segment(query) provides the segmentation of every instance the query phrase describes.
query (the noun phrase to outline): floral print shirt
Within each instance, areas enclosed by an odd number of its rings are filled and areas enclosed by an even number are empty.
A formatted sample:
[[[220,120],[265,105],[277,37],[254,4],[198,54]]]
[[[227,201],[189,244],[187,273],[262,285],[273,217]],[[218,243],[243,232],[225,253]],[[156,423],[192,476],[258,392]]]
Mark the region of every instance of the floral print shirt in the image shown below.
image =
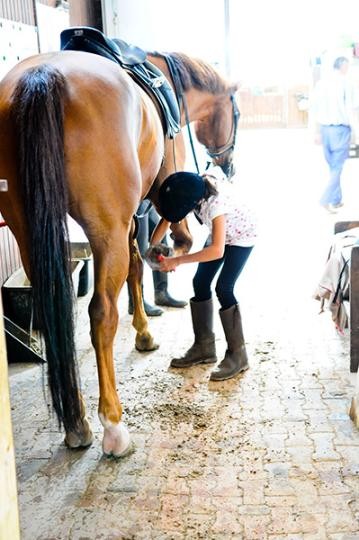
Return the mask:
[[[199,210],[195,211],[201,220],[209,229],[210,233],[212,232],[212,223],[213,219],[221,215],[226,215],[226,233],[225,244],[235,246],[250,247],[254,245],[257,237],[257,222],[254,213],[243,203],[239,199],[239,195],[234,188],[233,184],[226,180],[219,180],[214,183],[218,191],[218,195],[213,195],[201,203]]]

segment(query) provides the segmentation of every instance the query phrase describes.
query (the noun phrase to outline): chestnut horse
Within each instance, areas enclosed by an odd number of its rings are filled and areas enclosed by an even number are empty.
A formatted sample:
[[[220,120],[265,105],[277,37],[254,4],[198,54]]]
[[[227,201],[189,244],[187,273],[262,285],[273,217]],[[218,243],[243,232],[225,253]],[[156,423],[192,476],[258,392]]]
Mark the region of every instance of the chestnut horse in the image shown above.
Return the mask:
[[[116,388],[113,352],[113,343],[118,324],[117,298],[127,276],[136,290],[135,276],[140,266],[140,258],[131,239],[133,231],[133,217],[141,200],[148,196],[156,204],[156,193],[163,179],[177,167],[182,169],[184,161],[184,144],[180,134],[173,142],[165,139],[161,118],[155,104],[124,70],[109,60],[87,53],[72,51],[36,55],[17,64],[0,83],[0,177],[8,181],[8,192],[0,192],[0,211],[17,239],[24,267],[32,284],[34,311],[43,332],[46,349],[49,382],[54,410],[66,433],[65,441],[69,447],[88,446],[93,440],[79,387],[75,348],[73,314],[73,297],[66,216],[70,214],[83,228],[92,248],[95,273],[94,291],[89,307],[92,343],[95,348],[99,380],[99,416],[104,428],[103,453],[118,456],[125,454],[130,442],[129,432],[121,419],[122,407]],[[195,130],[200,142],[210,149],[221,149],[229,138],[236,139],[233,124],[233,102],[230,98],[237,88],[224,81],[208,64],[176,55],[190,119],[196,122]],[[135,314],[133,323],[137,331],[136,345],[143,350],[154,349],[139,293],[137,289],[137,319]],[[216,155],[212,158],[226,168],[232,161],[233,148],[226,150],[224,158]],[[178,226],[174,232],[178,240],[188,247],[188,230],[182,232]],[[163,58],[152,58],[168,74]]]

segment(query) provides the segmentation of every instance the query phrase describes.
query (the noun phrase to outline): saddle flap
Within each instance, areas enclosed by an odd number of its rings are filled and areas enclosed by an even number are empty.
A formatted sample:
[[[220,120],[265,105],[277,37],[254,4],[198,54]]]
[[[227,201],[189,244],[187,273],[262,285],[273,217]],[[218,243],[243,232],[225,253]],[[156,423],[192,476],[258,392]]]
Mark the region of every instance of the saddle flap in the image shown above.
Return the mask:
[[[118,46],[121,52],[122,56],[125,60],[127,65],[134,65],[141,64],[145,62],[147,57],[147,53],[140,48],[134,45],[126,43],[126,42],[117,38],[112,38],[110,41]]]

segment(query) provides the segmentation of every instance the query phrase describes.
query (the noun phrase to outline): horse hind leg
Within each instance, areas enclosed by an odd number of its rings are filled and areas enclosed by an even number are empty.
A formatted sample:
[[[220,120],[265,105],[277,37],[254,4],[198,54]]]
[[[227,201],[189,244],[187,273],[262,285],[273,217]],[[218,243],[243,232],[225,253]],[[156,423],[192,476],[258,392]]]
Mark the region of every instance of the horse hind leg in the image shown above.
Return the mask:
[[[83,447],[87,447],[91,445],[93,441],[93,435],[90,424],[86,416],[86,413],[84,401],[82,396],[80,393],[80,398],[81,416],[78,428],[76,431],[67,431],[65,438],[65,443],[68,447],[73,449]]]
[[[120,457],[126,454],[130,448],[130,435],[122,419],[122,406],[116,388],[116,380],[113,353],[113,344],[118,325],[118,318],[117,300],[121,289],[126,280],[129,260],[128,243],[128,231],[118,226],[107,232],[105,244],[101,238],[89,236],[94,258],[95,274],[95,286],[94,293],[89,306],[89,310],[91,326],[91,338],[96,354],[97,366],[99,379],[100,395],[98,412],[100,420],[104,428],[103,442],[102,446],[104,454]]]
[[[8,204],[4,205],[2,212],[7,224],[11,229],[17,241],[21,256],[21,260],[26,274],[30,279],[31,274],[30,269],[30,261],[29,247],[23,232],[25,228],[21,221],[22,212],[21,211],[21,203],[13,196]],[[93,443],[93,436],[89,422],[86,416],[85,404],[82,396],[80,393],[80,418],[77,424],[76,431],[66,431],[65,440],[65,444],[70,448],[88,447]],[[12,209],[16,209],[16,211],[12,213]]]
[[[129,272],[127,280],[132,294],[134,307],[134,312],[132,324],[137,333],[136,335],[135,346],[138,351],[143,352],[156,350],[159,346],[154,340],[148,329],[148,320],[144,309],[142,289],[143,264],[136,241],[130,238],[130,261]]]

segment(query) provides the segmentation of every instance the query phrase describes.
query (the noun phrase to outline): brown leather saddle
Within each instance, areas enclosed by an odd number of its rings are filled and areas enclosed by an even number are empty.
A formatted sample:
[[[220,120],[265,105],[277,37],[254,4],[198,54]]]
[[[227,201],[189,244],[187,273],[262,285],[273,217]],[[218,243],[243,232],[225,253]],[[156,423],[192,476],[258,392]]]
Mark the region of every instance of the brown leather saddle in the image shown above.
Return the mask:
[[[61,44],[61,50],[72,50],[88,52],[102,56],[118,64],[131,75],[136,82],[158,103],[161,113],[165,135],[169,138],[173,139],[180,130],[180,112],[176,95],[164,74],[155,66],[147,60],[147,53],[140,48],[129,44],[122,40],[108,38],[101,32],[95,28],[87,27],[72,27],[62,31],[60,36]]]

